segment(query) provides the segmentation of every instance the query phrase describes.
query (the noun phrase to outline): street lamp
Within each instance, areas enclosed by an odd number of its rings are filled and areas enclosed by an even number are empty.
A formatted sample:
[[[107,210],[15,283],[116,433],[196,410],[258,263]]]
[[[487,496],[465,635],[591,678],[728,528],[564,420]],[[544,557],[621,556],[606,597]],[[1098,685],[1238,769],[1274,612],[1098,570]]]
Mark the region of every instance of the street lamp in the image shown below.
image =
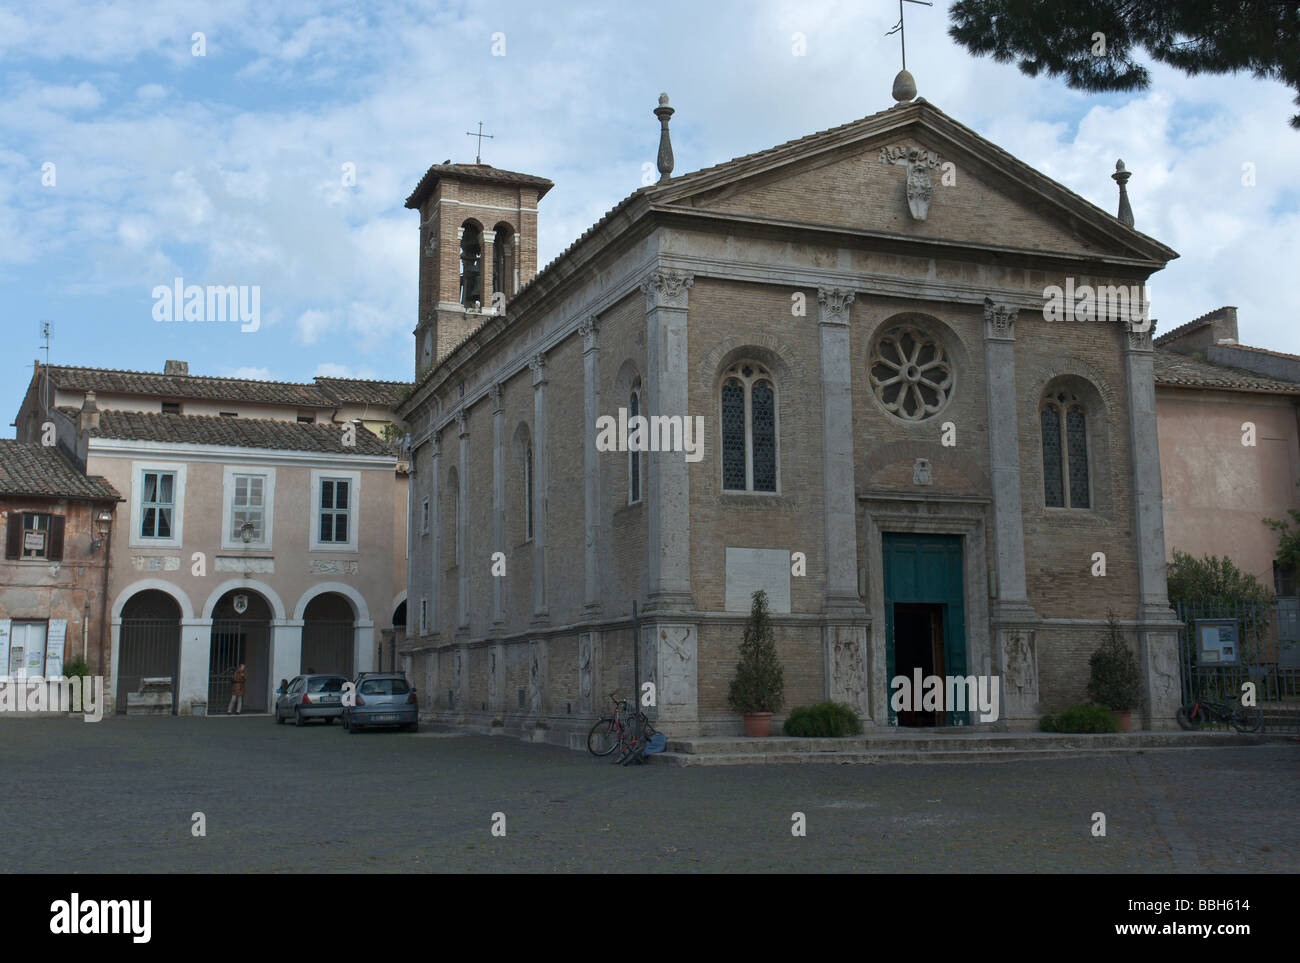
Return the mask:
[[[92,539],[89,550],[91,554],[95,553],[106,540],[110,532],[114,518],[113,512],[106,510],[101,510],[94,516],[94,532],[98,537]]]

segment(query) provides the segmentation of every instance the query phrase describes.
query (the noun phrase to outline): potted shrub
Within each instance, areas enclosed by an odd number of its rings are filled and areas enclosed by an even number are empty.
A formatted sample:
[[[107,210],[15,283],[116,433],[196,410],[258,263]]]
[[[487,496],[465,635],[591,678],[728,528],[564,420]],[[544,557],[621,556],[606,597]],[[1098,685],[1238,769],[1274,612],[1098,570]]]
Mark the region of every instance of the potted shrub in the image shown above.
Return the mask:
[[[740,646],[740,657],[735,676],[730,685],[729,706],[744,716],[746,735],[753,737],[767,737],[770,733],[772,713],[780,710],[783,704],[784,683],[783,670],[776,651],[765,591],[759,590],[753,593],[751,615]]]
[[[1121,731],[1130,732],[1132,710],[1138,707],[1141,693],[1141,681],[1137,662],[1121,633],[1115,614],[1111,610],[1103,643],[1090,657],[1090,680],[1087,687],[1088,696],[1097,704],[1108,707],[1115,715]]]

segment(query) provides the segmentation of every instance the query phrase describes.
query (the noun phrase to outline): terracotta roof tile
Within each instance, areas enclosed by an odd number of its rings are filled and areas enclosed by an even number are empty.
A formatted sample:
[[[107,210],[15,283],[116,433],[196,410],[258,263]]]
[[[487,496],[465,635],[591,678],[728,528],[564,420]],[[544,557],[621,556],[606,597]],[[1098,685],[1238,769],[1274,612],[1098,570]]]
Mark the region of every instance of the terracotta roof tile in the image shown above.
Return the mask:
[[[322,408],[335,407],[336,403],[318,385],[192,375],[179,375],[82,367],[52,366],[47,369],[54,384],[59,388],[79,390],[92,390],[98,393],[139,394],[164,397],[189,398],[219,401],[239,401]]]
[[[1289,382],[1262,376],[1247,370],[1203,361],[1166,349],[1157,347],[1154,351],[1154,371],[1155,381],[1158,386],[1186,387],[1300,395],[1300,383]]]
[[[19,496],[44,496],[93,500],[122,500],[118,492],[101,476],[88,476],[80,472],[57,448],[9,439],[0,439],[0,495]]]
[[[499,169],[483,164],[438,164],[429,168],[405,203],[405,208],[418,209],[433,191],[439,178],[445,176],[461,179],[525,185],[538,188],[538,199],[544,196],[554,185],[549,179],[533,175]]]

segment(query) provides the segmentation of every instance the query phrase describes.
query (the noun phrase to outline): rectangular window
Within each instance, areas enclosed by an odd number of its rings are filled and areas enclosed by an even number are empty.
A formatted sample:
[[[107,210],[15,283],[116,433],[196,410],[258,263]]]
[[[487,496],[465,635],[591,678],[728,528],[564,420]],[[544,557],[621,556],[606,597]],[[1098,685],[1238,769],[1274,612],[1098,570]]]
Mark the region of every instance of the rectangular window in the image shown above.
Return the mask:
[[[51,516],[47,514],[24,513],[22,517],[22,552],[21,557],[43,559],[49,557],[49,545],[51,522]]]
[[[335,478],[323,478],[320,483],[319,543],[344,544],[349,543],[350,505],[350,480]]]
[[[234,488],[231,504],[231,521],[230,538],[232,542],[243,542],[246,530],[248,534],[247,543],[261,543],[265,542],[266,477],[262,475],[237,474],[233,476]]]
[[[421,519],[421,530],[422,534],[428,534],[429,530],[429,500],[427,497],[422,500]]]
[[[420,608],[419,633],[421,635],[426,634],[428,630],[427,609],[427,599],[421,599]]]
[[[313,424],[315,421],[314,417],[307,415],[297,415],[297,423],[304,424]]]
[[[169,414],[181,414],[181,404],[178,402],[162,402],[162,413]]]
[[[222,417],[227,417],[231,418],[238,417],[238,414],[235,412],[229,412],[223,411],[218,413]]]
[[[143,472],[143,483],[141,495],[141,519],[140,538],[171,539],[174,521],[176,476],[174,472],[147,471]]]

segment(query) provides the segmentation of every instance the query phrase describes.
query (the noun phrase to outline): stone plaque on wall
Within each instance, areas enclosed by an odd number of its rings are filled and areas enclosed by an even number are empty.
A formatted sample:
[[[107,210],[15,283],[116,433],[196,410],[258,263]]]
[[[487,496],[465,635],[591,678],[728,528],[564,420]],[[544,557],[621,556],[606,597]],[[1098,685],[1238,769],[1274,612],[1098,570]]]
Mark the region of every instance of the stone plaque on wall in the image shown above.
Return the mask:
[[[753,592],[761,588],[766,591],[770,611],[774,613],[790,613],[790,585],[791,571],[790,552],[783,549],[759,549],[726,547],[726,580],[725,609],[731,612],[747,612],[751,610]]]
[[[217,556],[214,560],[214,570],[220,572],[250,572],[262,574],[273,574],[275,570],[273,558],[247,558],[236,556]]]
[[[358,574],[359,568],[358,562],[354,560],[312,559],[309,563],[309,574],[346,574],[353,575]]]

